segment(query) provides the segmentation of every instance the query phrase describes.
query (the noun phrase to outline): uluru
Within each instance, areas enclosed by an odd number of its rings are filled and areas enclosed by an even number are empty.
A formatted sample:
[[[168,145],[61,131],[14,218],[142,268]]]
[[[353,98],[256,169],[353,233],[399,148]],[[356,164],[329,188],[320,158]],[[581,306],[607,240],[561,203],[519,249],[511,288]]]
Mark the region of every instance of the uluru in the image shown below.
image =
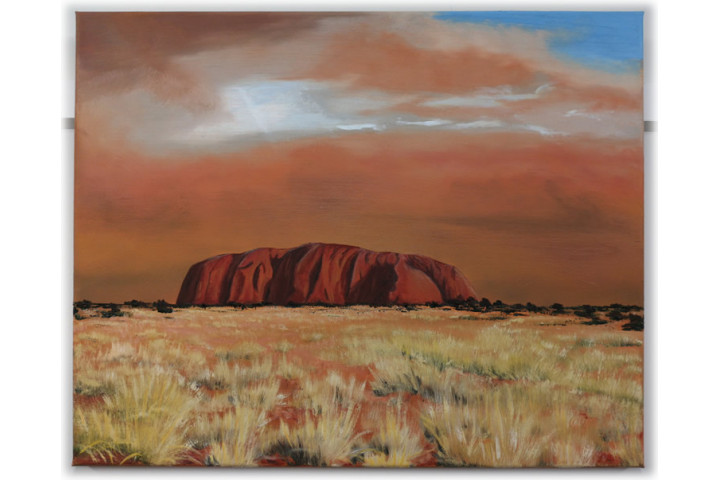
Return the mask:
[[[191,266],[183,281],[177,300],[177,305],[217,305],[240,304],[307,305],[315,304],[342,305],[364,304],[379,305],[442,303],[462,301],[477,297],[467,278],[454,266],[420,255],[389,252],[377,252],[354,246],[318,243],[311,243],[292,248],[260,248],[237,254],[222,254],[199,262]]]

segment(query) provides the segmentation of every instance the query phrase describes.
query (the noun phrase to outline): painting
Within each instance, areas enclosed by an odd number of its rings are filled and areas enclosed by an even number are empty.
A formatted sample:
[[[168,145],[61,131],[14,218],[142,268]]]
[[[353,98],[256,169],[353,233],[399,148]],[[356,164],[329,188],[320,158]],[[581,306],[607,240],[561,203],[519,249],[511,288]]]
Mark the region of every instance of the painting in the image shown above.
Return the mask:
[[[77,13],[74,233],[73,371],[73,465],[269,467],[640,467],[644,466],[643,151],[643,13],[534,11],[444,12],[81,12]]]

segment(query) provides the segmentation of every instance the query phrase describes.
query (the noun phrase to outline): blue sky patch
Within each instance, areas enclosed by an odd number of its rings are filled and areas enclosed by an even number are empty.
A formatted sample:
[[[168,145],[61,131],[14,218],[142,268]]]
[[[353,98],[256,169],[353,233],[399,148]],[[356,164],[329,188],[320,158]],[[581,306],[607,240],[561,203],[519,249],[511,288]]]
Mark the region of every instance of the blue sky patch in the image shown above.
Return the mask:
[[[495,26],[505,26],[518,27],[533,31],[543,30],[551,33],[548,44],[550,51],[562,59],[574,61],[588,67],[613,72],[636,71],[642,66],[643,52],[643,12],[566,12],[552,11],[538,12],[516,11],[491,11],[487,12],[442,12],[435,15],[436,19],[454,22],[480,23]]]

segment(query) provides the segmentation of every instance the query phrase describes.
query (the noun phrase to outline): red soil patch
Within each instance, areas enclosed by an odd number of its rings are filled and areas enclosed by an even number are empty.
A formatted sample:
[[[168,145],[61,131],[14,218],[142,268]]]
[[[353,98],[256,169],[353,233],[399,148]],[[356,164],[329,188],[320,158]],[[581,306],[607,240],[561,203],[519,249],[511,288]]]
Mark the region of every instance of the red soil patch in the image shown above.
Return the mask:
[[[141,466],[146,465],[135,458],[131,458],[124,461],[127,456],[117,452],[113,452],[103,456],[103,458],[99,458],[93,459],[89,454],[85,453],[75,456],[72,463],[73,466],[118,466],[122,464],[124,466]]]
[[[596,466],[605,467],[617,467],[621,466],[621,459],[618,457],[608,452],[597,452],[595,455],[594,462]]]
[[[96,406],[100,406],[103,402],[103,395],[99,395],[91,396],[74,393],[73,396],[73,404],[75,407],[86,408],[91,408]]]
[[[291,379],[281,378],[278,393],[283,395],[292,396],[299,388],[299,381],[296,379]]]
[[[262,457],[258,462],[259,467],[278,467],[295,466],[293,460],[289,457],[278,455],[269,455]]]
[[[434,444],[429,444],[433,446],[433,449],[427,450],[426,453],[416,458],[413,462],[413,466],[418,467],[434,467],[438,466],[436,452],[434,448]]]
[[[281,422],[286,424],[291,428],[299,424],[304,420],[306,409],[296,407],[288,405],[276,405],[273,409],[268,412],[268,428],[278,428]]]
[[[118,452],[114,452],[105,455],[101,458],[93,459],[89,454],[85,453],[79,455],[73,458],[72,466],[145,466],[146,464],[134,457],[126,460],[126,456]],[[188,449],[174,466],[195,467],[200,466],[204,466],[204,462],[210,451],[210,446],[203,449]]]

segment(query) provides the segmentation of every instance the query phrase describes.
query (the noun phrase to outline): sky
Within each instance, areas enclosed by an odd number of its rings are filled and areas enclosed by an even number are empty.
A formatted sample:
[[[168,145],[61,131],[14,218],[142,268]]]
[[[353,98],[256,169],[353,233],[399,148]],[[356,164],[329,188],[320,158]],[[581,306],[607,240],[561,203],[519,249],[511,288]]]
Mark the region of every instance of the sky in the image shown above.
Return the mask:
[[[121,302],[132,299],[174,301],[187,269],[195,262],[222,253],[237,253],[260,247],[291,247],[310,242],[351,244],[375,250],[422,254],[459,267],[481,297],[512,303],[565,304],[643,303],[642,13],[575,12],[275,13],[83,13],[77,19],[75,231],[75,299]]]
[[[606,12],[568,11],[525,12],[509,11],[489,11],[487,12],[448,12],[438,13],[435,18],[457,22],[481,23],[498,27],[519,27],[530,30],[548,32],[547,48],[555,55],[597,69],[617,72],[639,70],[643,56],[643,12]]]

